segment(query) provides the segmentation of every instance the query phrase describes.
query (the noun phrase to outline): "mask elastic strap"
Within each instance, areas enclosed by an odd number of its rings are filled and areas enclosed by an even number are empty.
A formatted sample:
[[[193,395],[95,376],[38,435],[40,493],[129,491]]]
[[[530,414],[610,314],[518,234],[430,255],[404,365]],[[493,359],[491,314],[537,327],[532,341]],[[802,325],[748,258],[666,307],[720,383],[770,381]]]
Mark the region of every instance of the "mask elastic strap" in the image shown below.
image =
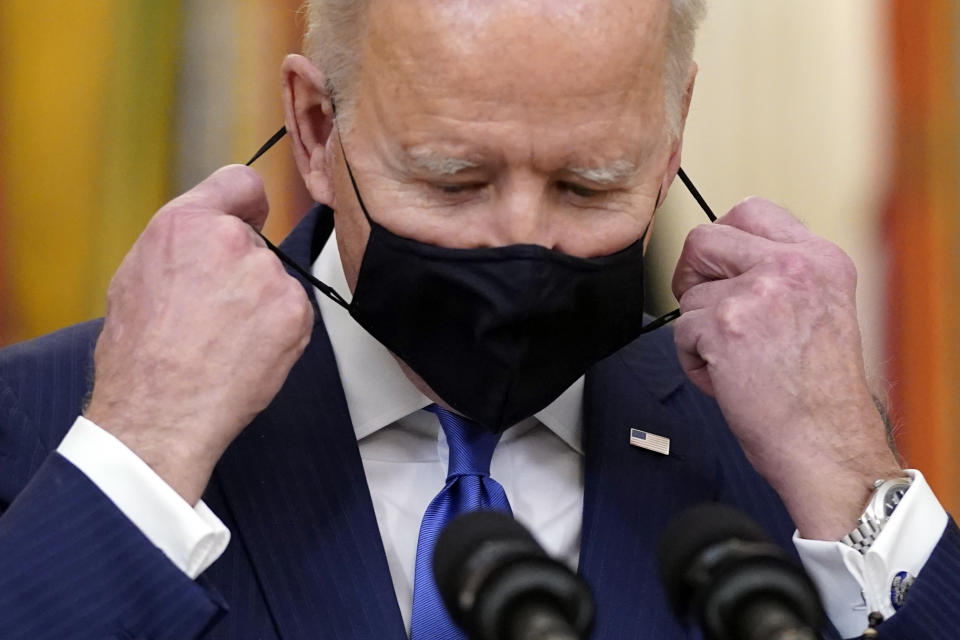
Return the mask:
[[[348,174],[356,197],[363,213],[367,220],[368,224],[372,227],[374,223],[365,205],[360,192],[350,164],[347,158],[345,150],[339,130],[337,127],[337,136],[340,143],[341,151]]]
[[[716,222],[717,218],[698,190],[682,168],[681,166],[678,170],[678,175],[683,183],[707,216],[711,223]]]
[[[348,174],[356,197],[362,211],[368,223],[372,228],[374,223],[366,207],[359,190],[358,185],[347,157],[341,134],[336,116],[336,105],[332,97],[331,99],[331,109],[335,117],[333,126],[335,127],[337,138]]]
[[[336,290],[316,278],[308,271],[302,267],[293,259],[275,245],[260,232],[256,231],[257,235],[261,238],[267,247],[284,263],[333,301],[349,311],[350,306]],[[287,131],[285,126],[279,129],[268,141],[261,146],[245,165],[249,166],[284,137]]]
[[[267,247],[285,264],[295,271],[330,299],[349,311],[350,305],[331,287],[320,281],[266,238],[262,233],[257,232]],[[711,222],[715,222],[717,218],[699,191],[681,167],[678,171],[678,176]],[[650,323],[641,328],[640,333],[644,334],[659,328],[680,317],[681,313],[679,308],[657,318]],[[361,197],[356,181],[342,145],[342,140],[338,128],[337,133],[344,156],[345,163],[352,186],[361,208],[369,223],[372,224],[372,220]],[[262,145],[245,165],[250,165],[283,138],[287,131],[285,126],[279,129],[267,142]]]
[[[707,216],[711,223],[716,221],[717,218],[698,190],[682,168],[678,168],[678,175],[683,183]],[[640,333],[643,334],[653,331],[673,321],[681,316],[681,310],[677,308],[657,318],[641,328]]]
[[[286,127],[282,126],[279,130],[270,137],[255,153],[245,164],[245,166],[251,166],[256,160],[270,149],[286,135],[287,131]]]

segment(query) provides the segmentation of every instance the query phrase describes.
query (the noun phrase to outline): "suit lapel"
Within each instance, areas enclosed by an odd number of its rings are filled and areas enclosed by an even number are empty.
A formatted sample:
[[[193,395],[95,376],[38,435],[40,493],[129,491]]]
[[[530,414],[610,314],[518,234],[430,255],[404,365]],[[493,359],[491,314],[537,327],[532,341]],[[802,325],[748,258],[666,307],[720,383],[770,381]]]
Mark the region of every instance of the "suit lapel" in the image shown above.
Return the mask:
[[[701,447],[689,421],[670,407],[684,392],[684,376],[676,366],[668,331],[644,337],[594,367],[586,378],[584,404],[585,426],[585,488],[580,570],[594,592],[598,606],[595,638],[654,639],[685,637],[687,633],[671,616],[657,575],[656,556],[660,533],[673,514],[715,495],[716,461],[708,447]],[[669,456],[629,445],[630,428],[637,428],[671,439]]]
[[[234,535],[250,558],[281,638],[406,638],[355,437],[329,340],[322,322],[317,319],[310,344],[272,404],[241,434],[222,458],[215,474],[236,525]],[[587,376],[584,399],[586,468],[580,571],[594,591],[598,603],[597,624],[593,637],[606,640],[686,637],[670,615],[656,573],[656,549],[660,532],[672,515],[715,494],[718,464],[711,450],[700,446],[691,422],[674,408],[684,405],[683,374],[677,368],[669,333],[660,331],[643,338],[595,366]],[[281,247],[300,264],[307,268],[332,228],[331,211],[318,207],[293,231]],[[629,446],[629,428],[638,428],[672,439],[670,456]],[[312,287],[291,271],[305,287],[314,302]]]
[[[277,397],[227,450],[216,472],[236,525],[236,536],[250,558],[282,638],[406,638],[344,394],[329,340],[319,314],[308,348],[293,369]],[[328,235],[332,222],[330,210],[317,208],[294,230],[281,247],[297,262],[308,269],[318,223]],[[293,273],[303,283],[314,302],[312,287]]]

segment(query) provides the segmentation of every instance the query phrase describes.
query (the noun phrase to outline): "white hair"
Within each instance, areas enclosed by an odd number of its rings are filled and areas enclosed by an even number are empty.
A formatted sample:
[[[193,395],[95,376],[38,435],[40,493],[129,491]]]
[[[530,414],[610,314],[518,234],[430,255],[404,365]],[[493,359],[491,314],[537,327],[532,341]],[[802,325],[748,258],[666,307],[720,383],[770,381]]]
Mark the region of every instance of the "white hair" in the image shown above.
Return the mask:
[[[672,136],[679,136],[681,132],[684,104],[687,90],[688,73],[691,65],[697,29],[706,11],[705,0],[671,0],[671,8],[668,29],[667,56],[664,73],[665,109],[669,130]]]
[[[346,88],[355,70],[360,31],[359,27],[365,0],[306,0],[307,26],[304,37],[304,52],[324,73],[327,80],[327,89],[337,104],[341,114],[348,109],[349,97]],[[687,83],[687,77],[692,59],[696,30],[705,12],[705,0],[671,0],[667,39],[667,56],[664,72],[665,111],[670,134],[675,136],[679,135]]]

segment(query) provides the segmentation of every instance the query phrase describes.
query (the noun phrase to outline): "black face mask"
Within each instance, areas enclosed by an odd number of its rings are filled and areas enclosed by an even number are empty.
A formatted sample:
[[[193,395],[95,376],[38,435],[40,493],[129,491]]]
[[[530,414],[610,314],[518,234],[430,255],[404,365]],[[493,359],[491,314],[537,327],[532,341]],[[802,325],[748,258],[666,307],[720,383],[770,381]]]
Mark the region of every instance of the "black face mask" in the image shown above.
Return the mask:
[[[371,228],[351,304],[346,302],[334,289],[310,276],[310,282],[345,309],[376,339],[408,365],[448,406],[494,431],[500,431],[546,407],[592,365],[640,336],[676,317],[676,311],[643,327],[643,238],[613,255],[582,259],[536,245],[513,245],[493,248],[459,249],[439,247],[396,235],[373,220],[362,199],[348,162],[348,171],[358,202]],[[309,275],[301,267],[292,265],[301,275]]]
[[[394,234],[371,218],[354,183],[357,197],[369,223],[370,232],[349,311],[362,327],[412,368],[437,395],[458,412],[498,432],[544,408],[596,362],[638,337],[643,319],[643,239],[613,255],[590,259],[578,258],[536,245],[518,245],[476,249],[453,249],[430,245]]]

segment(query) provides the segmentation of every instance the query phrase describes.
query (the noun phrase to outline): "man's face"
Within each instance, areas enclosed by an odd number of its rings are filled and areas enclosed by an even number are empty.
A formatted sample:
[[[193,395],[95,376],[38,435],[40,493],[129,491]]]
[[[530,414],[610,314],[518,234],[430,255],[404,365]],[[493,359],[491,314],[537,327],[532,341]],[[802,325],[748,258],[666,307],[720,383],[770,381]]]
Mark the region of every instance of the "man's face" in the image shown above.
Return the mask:
[[[328,169],[327,201],[334,208],[341,255],[349,284],[353,289],[369,231],[342,162],[345,151],[370,214],[380,224],[400,235],[440,246],[466,248],[535,243],[583,258],[614,253],[640,238],[649,223],[676,144],[667,133],[662,77],[666,47],[668,3],[615,1],[439,2],[432,0],[370,0],[358,71],[351,87],[350,129],[330,135],[320,152]]]

